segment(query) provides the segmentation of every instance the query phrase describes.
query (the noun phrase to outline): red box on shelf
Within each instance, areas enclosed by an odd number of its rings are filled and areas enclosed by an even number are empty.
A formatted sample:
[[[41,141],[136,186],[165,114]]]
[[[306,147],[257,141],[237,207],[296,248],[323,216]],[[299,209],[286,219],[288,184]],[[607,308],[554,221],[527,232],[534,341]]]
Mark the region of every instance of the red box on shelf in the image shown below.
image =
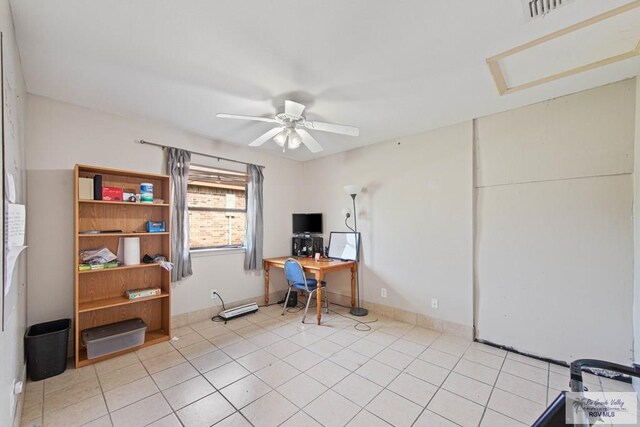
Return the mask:
[[[109,201],[123,201],[123,189],[121,188],[107,187],[102,187],[102,200]]]

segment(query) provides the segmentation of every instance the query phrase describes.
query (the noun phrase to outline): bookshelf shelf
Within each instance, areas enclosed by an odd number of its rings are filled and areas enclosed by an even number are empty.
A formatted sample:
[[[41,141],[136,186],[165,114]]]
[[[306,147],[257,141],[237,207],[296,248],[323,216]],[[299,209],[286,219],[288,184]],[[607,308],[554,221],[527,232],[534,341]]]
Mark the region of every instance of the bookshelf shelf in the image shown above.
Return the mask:
[[[93,301],[79,304],[78,312],[82,313],[125,305],[139,303],[155,299],[169,297],[169,293],[163,291],[161,294],[153,296],[131,299],[123,296]]]
[[[139,237],[158,236],[169,235],[169,232],[123,232],[121,233],[96,233],[88,234],[78,233],[78,237],[82,238],[101,237]]]
[[[109,272],[116,272],[124,270],[128,270],[146,268],[157,268],[161,265],[154,263],[152,264],[144,264],[125,266],[114,267],[110,268],[106,268],[91,270],[79,270],[78,273],[81,274],[89,274]]]
[[[168,207],[171,205],[164,203],[145,203],[123,202],[114,201],[94,200],[78,200],[79,203],[84,204],[92,204],[111,205],[118,206],[122,205],[126,206],[137,207],[141,206],[146,207]]]

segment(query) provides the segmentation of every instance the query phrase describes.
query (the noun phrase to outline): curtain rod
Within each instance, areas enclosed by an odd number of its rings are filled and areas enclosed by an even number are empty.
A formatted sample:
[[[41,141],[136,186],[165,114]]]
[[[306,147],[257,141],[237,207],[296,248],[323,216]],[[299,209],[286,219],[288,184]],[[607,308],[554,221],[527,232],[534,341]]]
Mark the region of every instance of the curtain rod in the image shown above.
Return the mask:
[[[222,157],[212,155],[193,151],[189,150],[184,150],[196,155],[208,157],[216,159],[219,161],[221,160],[231,162],[247,165],[253,165],[251,163],[240,161]],[[169,148],[180,149],[180,148],[169,146],[159,144],[143,140],[136,141],[141,144],[151,145],[157,147],[164,149]],[[257,165],[253,164],[254,165],[261,168],[266,168],[262,165]]]

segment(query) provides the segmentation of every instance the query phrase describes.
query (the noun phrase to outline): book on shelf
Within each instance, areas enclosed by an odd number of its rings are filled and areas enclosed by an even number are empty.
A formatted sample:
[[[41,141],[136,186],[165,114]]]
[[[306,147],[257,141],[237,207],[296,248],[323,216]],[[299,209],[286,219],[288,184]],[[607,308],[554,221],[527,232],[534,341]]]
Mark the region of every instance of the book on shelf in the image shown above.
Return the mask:
[[[92,270],[105,269],[118,267],[120,265],[116,262],[107,262],[109,263],[95,264],[79,264],[78,268],[80,272],[81,271]]]
[[[161,294],[161,289],[157,287],[152,288],[148,288],[128,290],[124,293],[129,299],[133,299],[152,296],[159,295]]]

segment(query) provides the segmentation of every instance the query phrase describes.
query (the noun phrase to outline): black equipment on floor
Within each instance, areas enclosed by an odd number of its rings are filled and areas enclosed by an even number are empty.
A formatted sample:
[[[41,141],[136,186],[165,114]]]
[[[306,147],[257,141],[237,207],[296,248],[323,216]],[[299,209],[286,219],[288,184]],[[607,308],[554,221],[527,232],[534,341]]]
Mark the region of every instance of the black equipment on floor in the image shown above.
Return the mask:
[[[630,367],[610,362],[592,359],[579,359],[572,362],[570,366],[570,379],[569,383],[572,392],[582,392],[587,391],[582,380],[582,368],[593,368],[606,370],[640,378],[640,367]],[[568,425],[565,421],[566,401],[566,392],[562,391],[558,396],[532,425],[532,427],[565,427]]]

